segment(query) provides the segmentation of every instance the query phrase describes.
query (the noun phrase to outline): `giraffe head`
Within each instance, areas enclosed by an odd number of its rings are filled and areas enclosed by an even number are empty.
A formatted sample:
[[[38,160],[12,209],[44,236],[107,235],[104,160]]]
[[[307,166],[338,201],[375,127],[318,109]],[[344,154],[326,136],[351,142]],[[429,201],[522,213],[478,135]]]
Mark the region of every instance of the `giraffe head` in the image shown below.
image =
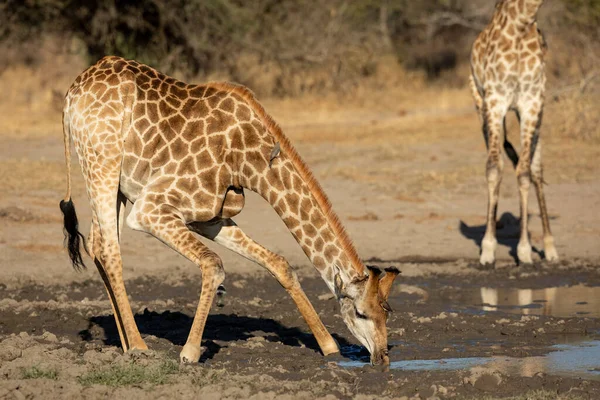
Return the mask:
[[[351,332],[369,351],[371,355],[370,361],[374,365],[389,365],[387,338],[387,329],[386,325],[388,313],[392,311],[387,301],[393,282],[400,271],[394,267],[386,268],[385,273],[381,278],[382,271],[374,267],[368,267],[369,273],[364,276],[354,278],[345,283],[338,269],[334,278],[335,292],[340,305],[342,317]]]

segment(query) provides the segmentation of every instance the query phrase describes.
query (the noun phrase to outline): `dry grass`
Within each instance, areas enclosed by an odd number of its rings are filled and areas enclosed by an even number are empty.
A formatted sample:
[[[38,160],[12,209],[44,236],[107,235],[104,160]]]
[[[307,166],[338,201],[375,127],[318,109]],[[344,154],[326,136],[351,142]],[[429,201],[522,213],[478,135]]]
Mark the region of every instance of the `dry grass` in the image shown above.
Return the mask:
[[[465,87],[427,83],[422,73],[404,71],[392,58],[380,61],[377,76],[366,79],[349,94],[306,95],[297,98],[266,99],[262,102],[316,173],[318,178],[349,180],[372,186],[391,195],[412,198],[439,190],[462,191],[472,186],[480,189],[483,179],[485,156],[485,146],[469,90]],[[12,67],[0,75],[0,117],[4,121],[0,137],[11,143],[15,140],[22,146],[47,138],[59,144],[62,139],[61,114],[62,95],[74,77],[85,66],[59,58],[63,62],[42,68]],[[600,147],[589,145],[600,140],[598,105],[600,101],[598,92],[591,91],[583,96],[572,92],[561,95],[558,101],[548,99],[542,131],[546,176],[549,183],[594,180],[599,170],[595,161],[600,155]],[[14,193],[49,190],[61,193],[64,188],[64,166],[61,162],[15,158],[0,159],[0,179],[2,189]],[[518,146],[518,128],[512,117],[509,124],[509,139]],[[461,66],[455,73],[460,76],[468,74],[468,70]],[[512,174],[512,169],[507,162],[506,174]]]
[[[65,170],[64,163],[39,160],[22,159],[0,160],[0,188],[4,191],[15,193],[19,193],[45,190],[60,191],[64,190],[65,186]]]
[[[597,111],[600,104],[600,90],[583,94],[578,91],[574,91],[559,97],[555,108],[557,112],[557,123],[554,129],[559,136],[575,140],[592,142],[596,143],[600,141],[600,113]]]

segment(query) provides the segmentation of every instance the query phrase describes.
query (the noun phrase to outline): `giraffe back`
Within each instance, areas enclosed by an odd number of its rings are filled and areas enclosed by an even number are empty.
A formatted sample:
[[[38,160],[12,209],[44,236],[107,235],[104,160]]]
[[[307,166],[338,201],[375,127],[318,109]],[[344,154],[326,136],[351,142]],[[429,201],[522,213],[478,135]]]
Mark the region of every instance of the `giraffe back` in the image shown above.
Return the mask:
[[[201,85],[188,84],[163,74],[146,65],[117,57],[105,57],[80,75],[67,94],[67,110],[71,122],[73,138],[85,175],[91,173],[90,165],[84,166],[87,160],[99,157],[122,157],[122,166],[119,187],[129,200],[134,201],[145,191],[152,190],[159,196],[164,196],[165,202],[175,202],[189,220],[203,220],[217,215],[225,209],[227,218],[240,211],[244,201],[238,176],[244,162],[238,149],[244,149],[245,156],[268,159],[268,153],[275,143],[263,123],[239,90],[235,91],[236,85],[224,83],[212,83]],[[198,215],[198,210],[204,210],[205,215]]]

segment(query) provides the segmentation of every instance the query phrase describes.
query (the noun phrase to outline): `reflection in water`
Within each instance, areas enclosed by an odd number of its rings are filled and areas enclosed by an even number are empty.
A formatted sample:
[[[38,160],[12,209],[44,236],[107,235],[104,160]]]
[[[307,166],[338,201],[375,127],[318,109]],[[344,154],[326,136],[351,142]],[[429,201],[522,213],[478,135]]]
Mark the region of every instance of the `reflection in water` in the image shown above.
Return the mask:
[[[485,357],[451,358],[436,360],[414,360],[392,361],[389,368],[412,371],[429,371],[469,369],[479,365],[498,371],[507,375],[531,377],[540,372],[548,374],[576,377],[587,379],[600,380],[600,341],[595,340],[576,344],[567,344],[552,346],[553,351],[546,355],[542,356],[518,358],[510,357]],[[343,367],[361,367],[367,364],[359,361],[343,361],[338,364]]]
[[[581,316],[600,317],[600,287],[588,287],[583,285],[537,289],[493,288],[481,287],[478,294],[484,311],[494,311],[498,310],[528,315],[543,315],[561,317]],[[478,303],[479,299],[472,303]]]
[[[519,358],[505,358],[497,357],[485,366],[492,368],[509,375],[517,375],[529,377],[541,372],[551,374],[600,380],[600,360],[600,341],[592,341],[588,342],[584,342],[578,345],[557,345],[551,347],[554,351],[544,356]]]

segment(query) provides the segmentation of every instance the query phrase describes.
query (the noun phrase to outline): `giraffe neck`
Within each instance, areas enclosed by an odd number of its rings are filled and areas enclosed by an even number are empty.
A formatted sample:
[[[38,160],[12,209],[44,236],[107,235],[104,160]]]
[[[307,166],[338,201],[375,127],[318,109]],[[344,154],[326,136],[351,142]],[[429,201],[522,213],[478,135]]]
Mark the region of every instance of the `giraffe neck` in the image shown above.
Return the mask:
[[[535,22],[538,11],[544,0],[515,0],[507,2],[508,9],[506,13],[509,20],[515,24],[519,30],[523,30]]]
[[[309,183],[296,163],[302,161],[292,159],[287,153],[287,149],[282,146],[281,155],[274,165],[266,173],[266,179],[270,184],[268,186],[260,185],[254,189],[264,198],[268,201],[284,222],[304,252],[329,286],[334,291],[334,277],[337,266],[342,272],[344,282],[356,277],[362,276],[366,273],[364,265],[358,256],[354,247],[333,211],[322,190],[314,180]]]
[[[288,139],[266,111],[248,90],[242,87],[228,85],[227,89],[242,97],[258,116],[267,134],[272,140],[272,147],[263,149],[261,158],[255,155],[246,158],[245,162],[251,164],[252,168],[242,168],[239,183],[243,186],[258,193],[267,200],[279,215],[303,250],[330,288],[334,291],[334,277],[338,268],[344,281],[357,277],[365,277],[366,270],[344,228],[331,207],[329,200],[310,170],[300,157]],[[271,165],[266,158],[276,145],[280,148]]]
[[[355,249],[328,202],[324,205],[318,197],[325,196],[321,188],[313,186],[307,183],[296,168],[290,158],[284,155],[279,162],[278,167],[274,166],[267,174],[269,180],[273,182],[280,182],[283,190],[270,186],[265,193],[259,189],[259,193],[267,200],[282,219],[307,256],[332,289],[335,267],[339,268],[348,279],[364,275],[365,271],[364,265],[359,259]]]

